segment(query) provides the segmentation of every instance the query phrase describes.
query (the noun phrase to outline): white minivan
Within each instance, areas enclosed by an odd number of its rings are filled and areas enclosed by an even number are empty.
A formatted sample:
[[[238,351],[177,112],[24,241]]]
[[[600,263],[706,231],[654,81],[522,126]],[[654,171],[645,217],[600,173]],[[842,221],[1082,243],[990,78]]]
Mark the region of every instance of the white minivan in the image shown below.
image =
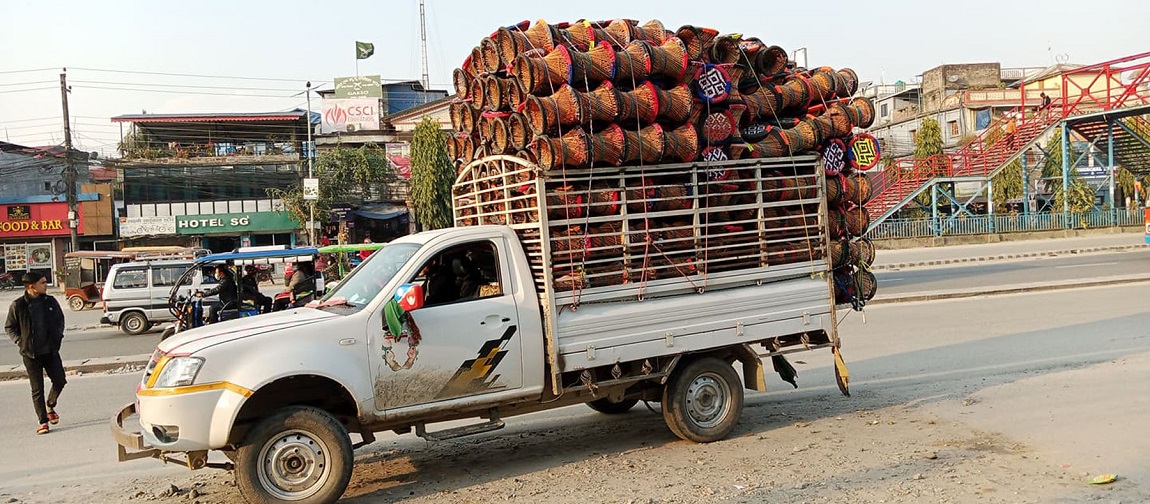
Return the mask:
[[[102,295],[104,313],[101,323],[119,326],[127,334],[136,335],[147,331],[156,323],[174,320],[169,301],[172,288],[184,272],[196,263],[191,260],[158,260],[142,262],[129,262],[113,265],[108,274]],[[181,287],[189,295],[203,284],[215,283],[215,278],[199,270],[194,276],[192,284]]]

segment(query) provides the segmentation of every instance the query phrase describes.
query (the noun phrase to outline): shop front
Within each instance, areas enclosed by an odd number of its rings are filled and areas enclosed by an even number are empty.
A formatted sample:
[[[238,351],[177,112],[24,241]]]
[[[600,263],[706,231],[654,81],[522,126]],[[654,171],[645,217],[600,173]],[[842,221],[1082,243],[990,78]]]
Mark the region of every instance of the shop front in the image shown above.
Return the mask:
[[[176,234],[200,238],[199,246],[217,252],[231,251],[241,247],[276,245],[294,246],[296,234],[302,226],[286,212],[247,212],[178,216],[174,217]]]
[[[268,211],[170,216],[120,217],[120,235],[127,245],[175,245],[209,249],[214,252],[228,252],[240,247],[275,245],[294,245],[300,226],[287,212]]]
[[[0,205],[0,266],[0,271],[11,275],[17,282],[26,271],[36,271],[44,274],[52,284],[56,282],[56,270],[62,267],[62,258],[70,243],[70,230],[68,226],[68,207],[66,203],[52,202],[48,203],[25,203]],[[84,218],[79,215],[77,232],[83,234]]]

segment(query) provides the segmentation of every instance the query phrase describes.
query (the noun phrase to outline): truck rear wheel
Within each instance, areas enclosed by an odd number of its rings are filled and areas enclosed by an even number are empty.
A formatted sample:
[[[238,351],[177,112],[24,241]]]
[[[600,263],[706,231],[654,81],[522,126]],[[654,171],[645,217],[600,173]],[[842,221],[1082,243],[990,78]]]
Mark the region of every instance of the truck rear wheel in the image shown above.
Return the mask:
[[[68,302],[69,308],[73,311],[81,311],[85,309],[88,303],[84,299],[77,295],[74,295],[68,298]]]
[[[624,413],[630,410],[639,402],[638,399],[627,399],[616,402],[612,401],[606,397],[586,403],[590,408],[598,412],[611,415]]]
[[[688,363],[675,371],[663,394],[663,411],[664,419],[670,430],[682,439],[702,443],[717,441],[727,436],[734,427],[741,413],[744,399],[741,383],[737,374],[732,367],[720,359],[706,357]]]
[[[346,489],[351,476],[353,464],[353,451],[347,431],[333,416],[317,408],[302,406],[293,406],[279,410],[256,425],[236,453],[236,483],[247,502],[314,504],[336,502]]]

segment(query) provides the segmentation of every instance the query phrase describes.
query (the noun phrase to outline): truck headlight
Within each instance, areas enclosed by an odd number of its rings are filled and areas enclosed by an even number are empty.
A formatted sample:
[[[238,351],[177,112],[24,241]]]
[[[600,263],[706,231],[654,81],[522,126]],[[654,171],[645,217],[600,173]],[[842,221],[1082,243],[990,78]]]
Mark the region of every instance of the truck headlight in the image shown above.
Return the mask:
[[[170,359],[163,368],[154,384],[155,388],[166,388],[186,386],[193,384],[197,374],[204,362],[204,358],[183,356]]]

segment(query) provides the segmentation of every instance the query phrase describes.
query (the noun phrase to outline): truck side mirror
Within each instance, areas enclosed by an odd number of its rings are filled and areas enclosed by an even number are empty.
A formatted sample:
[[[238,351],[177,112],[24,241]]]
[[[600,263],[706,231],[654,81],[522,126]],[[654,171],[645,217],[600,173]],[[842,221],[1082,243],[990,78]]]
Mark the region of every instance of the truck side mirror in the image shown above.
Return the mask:
[[[396,290],[395,299],[398,304],[404,311],[409,312],[416,310],[422,307],[424,303],[423,285],[412,283],[402,285]]]

